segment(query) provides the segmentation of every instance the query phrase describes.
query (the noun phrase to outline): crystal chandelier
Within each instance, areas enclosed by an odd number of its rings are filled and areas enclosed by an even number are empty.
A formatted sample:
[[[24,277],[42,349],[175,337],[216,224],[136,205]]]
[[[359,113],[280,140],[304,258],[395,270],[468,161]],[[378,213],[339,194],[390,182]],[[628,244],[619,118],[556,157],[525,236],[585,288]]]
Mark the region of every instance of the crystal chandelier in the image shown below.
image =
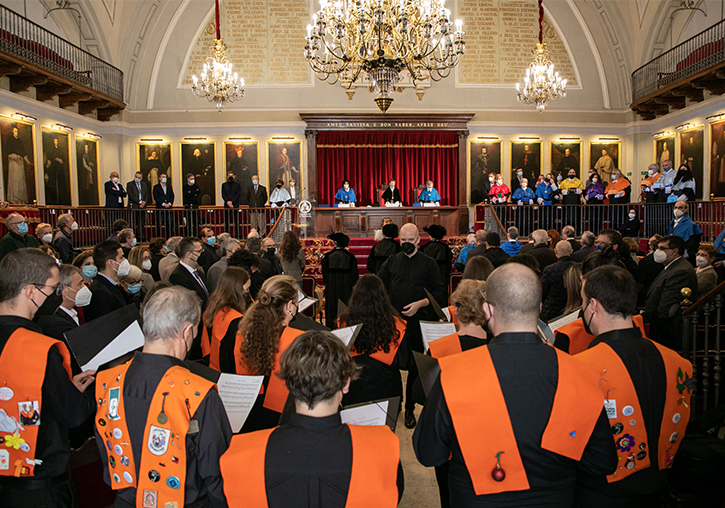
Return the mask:
[[[456,21],[455,31],[449,19],[450,12],[445,6],[445,0],[320,0],[320,10],[313,17],[313,24],[308,26],[304,55],[319,79],[335,85],[338,81],[345,87],[349,100],[354,96],[356,83],[367,81],[369,91],[378,93],[375,101],[382,112],[387,111],[393,101],[390,93],[403,90],[398,86],[403,71],[407,71],[420,101],[424,94],[423,82],[429,79],[437,81],[448,76],[465,50],[461,20]]]
[[[527,104],[536,104],[537,109],[541,114],[549,101],[561,99],[567,95],[565,91],[567,80],[560,78],[558,72],[554,72],[554,65],[549,59],[548,47],[543,41],[543,30],[542,26],[544,14],[542,0],[538,0],[539,12],[539,41],[532,53],[533,61],[526,70],[523,88],[516,82],[517,97],[518,101]]]
[[[210,102],[214,102],[220,113],[225,103],[231,103],[244,97],[244,79],[238,77],[237,73],[232,71],[232,64],[227,61],[225,54],[227,48],[221,38],[220,31],[219,0],[215,0],[216,37],[210,51],[211,55],[203,66],[200,78],[195,75],[192,76],[193,83],[192,88],[193,93],[199,97],[205,98]]]

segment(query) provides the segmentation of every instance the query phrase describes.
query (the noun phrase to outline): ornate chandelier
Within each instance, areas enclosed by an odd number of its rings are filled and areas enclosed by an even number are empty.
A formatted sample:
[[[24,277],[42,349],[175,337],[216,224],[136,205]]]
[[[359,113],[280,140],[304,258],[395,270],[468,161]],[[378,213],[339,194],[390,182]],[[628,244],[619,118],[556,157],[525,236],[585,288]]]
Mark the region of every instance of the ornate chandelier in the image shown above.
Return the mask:
[[[211,55],[203,66],[200,78],[195,75],[192,76],[193,83],[192,88],[193,93],[199,97],[205,98],[210,102],[214,102],[220,113],[225,103],[233,102],[244,97],[244,79],[238,77],[237,73],[232,71],[232,64],[227,61],[225,54],[227,48],[221,38],[220,31],[219,0],[215,0],[216,37],[210,51]]]
[[[518,101],[527,104],[535,104],[539,113],[543,112],[548,102],[560,99],[566,96],[565,90],[567,81],[560,78],[558,72],[554,72],[554,65],[549,59],[548,47],[543,41],[543,30],[542,26],[544,14],[542,0],[538,0],[539,12],[539,41],[532,53],[533,61],[526,70],[523,88],[521,88],[519,83],[516,83],[517,97]]]
[[[387,111],[393,101],[392,91],[402,92],[402,88],[398,86],[403,71],[408,71],[420,101],[425,93],[423,82],[428,79],[438,81],[448,76],[465,50],[461,20],[456,21],[455,32],[449,19],[450,11],[445,8],[445,0],[320,0],[320,10],[313,17],[313,24],[308,26],[304,55],[319,78],[332,84],[340,82],[351,100],[355,92],[354,85],[366,79],[369,91],[378,93],[375,101],[382,112]]]

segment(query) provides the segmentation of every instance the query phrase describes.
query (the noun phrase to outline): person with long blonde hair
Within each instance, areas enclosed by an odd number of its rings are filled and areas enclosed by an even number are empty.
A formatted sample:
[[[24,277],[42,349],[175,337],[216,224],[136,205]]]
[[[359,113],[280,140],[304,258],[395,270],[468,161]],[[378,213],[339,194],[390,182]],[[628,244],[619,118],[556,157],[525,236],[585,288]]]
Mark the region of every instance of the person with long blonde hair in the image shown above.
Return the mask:
[[[242,430],[246,432],[275,427],[286,402],[288,391],[283,381],[275,375],[279,370],[281,353],[303,332],[288,326],[298,311],[299,287],[292,277],[284,275],[277,275],[266,280],[257,295],[256,300],[247,310],[239,325],[240,347],[235,350],[235,363],[238,374],[264,376],[263,393],[258,398]]]
[[[485,281],[467,279],[460,282],[450,299],[451,303],[456,309],[455,315],[458,323],[458,332],[429,343],[430,355],[435,358],[439,358],[485,345],[488,341],[484,328],[486,322],[483,312]]]
[[[238,338],[239,325],[246,310],[246,300],[252,282],[249,273],[242,268],[232,266],[227,268],[210,297],[203,317],[205,326],[211,329],[209,350],[210,354],[209,366],[217,371],[235,374],[237,370],[235,362],[235,350],[241,347],[241,343]]]

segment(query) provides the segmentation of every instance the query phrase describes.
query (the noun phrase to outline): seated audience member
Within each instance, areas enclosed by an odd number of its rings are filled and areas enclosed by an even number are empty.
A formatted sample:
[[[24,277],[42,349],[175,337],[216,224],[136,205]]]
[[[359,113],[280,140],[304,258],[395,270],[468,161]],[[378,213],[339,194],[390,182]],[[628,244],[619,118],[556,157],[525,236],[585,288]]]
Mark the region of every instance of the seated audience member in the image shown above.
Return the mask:
[[[299,286],[302,287],[302,280],[306,264],[306,258],[304,250],[298,236],[292,231],[288,231],[284,233],[279,250],[278,257],[284,274],[293,277]]]
[[[435,189],[431,180],[426,181],[426,186],[419,195],[418,200],[423,203],[434,203],[440,205],[441,197],[436,189]]]
[[[225,493],[230,506],[245,506],[263,508],[296,508],[316,506],[331,508],[358,506],[395,508],[403,493],[403,478],[398,437],[385,426],[359,426],[342,424],[339,409],[340,403],[350,384],[357,377],[358,369],[340,340],[328,332],[312,331],[301,335],[282,355],[279,374],[293,398],[295,407],[288,423],[277,428],[235,436],[220,463]]]
[[[237,267],[242,268],[250,274],[252,282],[250,289],[250,293],[247,299],[247,304],[251,306],[252,298],[257,294],[253,294],[254,286],[254,274],[259,271],[260,261],[259,257],[253,254],[249,251],[243,248],[238,250],[229,258],[228,267]]]
[[[607,187],[605,191],[605,195],[609,200],[609,204],[620,204],[629,203],[629,198],[628,194],[631,189],[631,183],[624,177],[619,169],[614,169],[612,172],[612,180]]]
[[[128,259],[131,249],[136,246],[137,240],[134,232],[131,228],[127,228],[118,233],[119,242],[123,250],[124,257]]]
[[[532,232],[528,235],[527,239],[527,243],[522,245],[521,249],[519,250],[519,254],[525,254],[530,253],[530,252],[535,246],[534,242],[533,241],[533,232]]]
[[[29,228],[28,224],[24,216],[18,213],[14,212],[7,215],[5,219],[5,225],[8,231],[0,240],[0,260],[12,251],[24,248],[36,248],[41,246],[41,243],[34,237],[28,234]]]
[[[392,306],[381,280],[372,274],[366,274],[358,282],[351,296],[348,311],[340,317],[340,327],[362,325],[351,351],[354,361],[361,369],[359,378],[351,383],[349,392],[343,397],[343,406],[395,397],[404,398],[400,370],[407,370],[413,360],[410,348],[405,340],[406,323]]]
[[[667,484],[666,469],[671,467],[690,418],[691,385],[678,386],[682,380],[692,376],[692,365],[678,354],[643,337],[640,330],[632,325],[632,318],[636,311],[637,291],[635,279],[626,270],[613,266],[604,266],[591,271],[584,277],[582,293],[585,308],[584,317],[596,337],[587,350],[577,355],[577,359],[600,372],[607,372],[600,379],[600,388],[612,426],[612,438],[618,452],[619,462],[615,473],[607,477],[587,471],[577,473],[577,490],[574,506],[585,508],[628,506],[658,506],[661,501],[660,494]]]
[[[696,198],[696,183],[691,170],[686,164],[682,164],[679,168],[672,185],[672,192],[668,201],[694,201]]]
[[[511,191],[509,187],[503,181],[503,176],[497,173],[494,185],[490,188],[489,195],[492,203],[497,204],[502,204],[506,203],[511,195]]]
[[[561,314],[567,314],[580,309],[582,305],[581,290],[581,278],[582,268],[581,263],[573,263],[564,273],[564,287],[567,295],[565,308]]]
[[[531,269],[540,277],[541,271],[539,263],[536,257],[529,254],[519,254],[511,257],[507,261],[507,263],[517,263],[525,265]]]
[[[489,232],[486,237],[486,251],[483,256],[490,260],[494,267],[497,268],[506,262],[509,256],[500,246],[501,239],[499,234],[495,232]]]
[[[429,354],[435,358],[440,358],[485,345],[487,337],[484,328],[486,321],[483,312],[485,281],[468,279],[461,281],[449,299],[455,310],[455,317],[458,324],[458,332],[448,336],[429,343]]]
[[[532,189],[528,187],[528,179],[524,178],[520,181],[520,187],[515,190],[512,197],[513,202],[515,202],[519,205],[528,205],[533,204],[536,200],[536,194]]]
[[[55,262],[35,248],[22,248],[8,253],[0,262],[0,384],[3,388],[2,414],[3,438],[0,484],[3,508],[48,507],[72,507],[75,503],[73,483],[68,472],[71,451],[68,438],[69,429],[80,426],[94,414],[95,398],[91,390],[84,393],[93,380],[94,370],[72,376],[69,350],[64,343],[41,334],[41,328],[31,320],[55,313],[63,298],[59,281],[59,270]]]
[[[165,257],[167,240],[161,237],[157,237],[152,239],[149,245],[149,249],[151,256],[151,268],[149,272],[155,282],[158,282],[161,278],[159,270],[159,263]]]
[[[184,362],[196,334],[201,315],[200,302],[194,293],[181,287],[160,289],[144,304],[143,319],[144,346],[142,352],[136,352],[131,361],[99,373],[96,385],[96,398],[108,402],[99,406],[96,418],[96,440],[101,456],[104,480],[117,493],[116,506],[227,506],[218,462],[228,447],[232,433],[226,413],[214,384],[190,372]]]
[[[287,326],[297,313],[299,288],[291,276],[277,275],[266,280],[252,305],[247,310],[239,326],[241,346],[235,350],[235,363],[238,374],[265,376],[264,393],[259,396],[249,416],[242,429],[243,432],[272,428],[276,426],[288,395],[287,391],[282,380],[278,377],[280,356],[293,340],[304,332]]]
[[[528,254],[536,258],[542,271],[548,266],[556,262],[557,261],[557,257],[554,251],[548,247],[549,235],[543,228],[532,232],[532,237],[534,248],[525,253]]]
[[[51,244],[53,241],[53,229],[51,225],[46,223],[39,223],[35,229],[35,237],[43,244]]]
[[[57,231],[53,239],[53,246],[59,253],[61,262],[65,264],[71,264],[73,259],[79,252],[74,248],[73,239],[73,232],[77,231],[79,226],[71,214],[67,213],[59,216],[56,224]]]
[[[565,226],[562,230],[561,236],[561,240],[565,240],[570,243],[572,248],[572,252],[574,253],[581,249],[581,245],[576,239],[576,229],[572,226]]]
[[[507,241],[501,244],[501,248],[510,256],[517,255],[519,252],[523,245],[518,239],[519,237],[519,229],[515,227],[509,227],[507,231]]]
[[[555,250],[556,246],[562,239],[558,231],[554,229],[549,229],[547,232],[547,243],[551,251]]]
[[[219,255],[217,252],[217,238],[211,226],[208,225],[202,226],[200,238],[203,250],[203,254],[197,259],[198,264],[203,270],[205,274],[208,274],[210,267],[219,260]]]
[[[486,241],[487,233],[483,228],[475,232],[475,241],[477,246],[470,250],[468,254],[467,259],[469,261],[474,257],[478,256],[482,256],[486,251]]]
[[[400,244],[396,239],[398,236],[398,226],[394,223],[383,225],[382,230],[384,238],[374,245],[369,254],[367,264],[367,268],[370,273],[376,274],[388,258],[398,253],[401,249]]]
[[[129,224],[126,220],[122,219],[116,219],[112,225],[111,234],[107,240],[119,242],[118,236],[121,231],[127,228],[129,228]]]
[[[419,461],[426,466],[440,466],[450,460],[449,481],[451,506],[486,506],[494,503],[503,506],[571,506],[575,490],[577,470],[585,470],[595,475],[612,474],[617,466],[616,450],[599,388],[599,373],[542,342],[537,333],[541,294],[539,279],[533,271],[516,263],[506,263],[487,279],[482,310],[492,334],[487,345],[438,360],[441,371],[432,388],[413,437],[413,447]],[[471,404],[471,398],[486,400],[486,404]],[[480,439],[482,428],[492,439]]]
[[[203,317],[205,327],[211,329],[209,366],[218,371],[233,374],[237,374],[236,351],[241,348],[241,343],[238,339],[238,331],[241,320],[246,310],[246,301],[251,284],[250,274],[245,270],[238,267],[228,267],[224,272],[224,276],[220,279],[217,287],[210,296]]]
[[[90,286],[98,271],[93,261],[93,249],[86,249],[75,257],[72,263],[72,265],[80,269],[82,274],[83,280],[86,285]]]
[[[124,256],[120,244],[112,241],[105,241],[95,245],[93,252],[94,263],[98,270],[98,274],[93,281],[90,287],[93,296],[91,302],[83,309],[86,322],[103,316],[121,308],[126,305],[125,291],[119,285],[119,277],[126,276],[129,272],[131,265]]]
[[[596,239],[595,235],[589,231],[584,231],[580,239],[580,249],[574,251],[572,255],[572,259],[577,262],[582,262],[586,256],[596,251],[595,250],[594,246]]]
[[[454,261],[454,267],[457,271],[461,272],[465,269],[465,265],[468,257],[468,253],[476,246],[474,234],[469,234],[466,238],[466,245],[461,248],[457,256]]]
[[[441,241],[448,234],[444,227],[435,224],[422,229],[430,236],[431,240],[420,248],[421,252],[434,259],[437,263],[442,280],[447,284],[452,268],[453,255],[449,246]]]
[[[359,278],[357,261],[354,255],[346,249],[350,240],[348,236],[343,233],[333,233],[327,238],[333,240],[335,246],[331,251],[327,252],[321,261],[322,274],[325,285],[325,325],[332,330],[337,322],[339,302],[347,305],[355,285]]]
[[[698,293],[700,297],[704,296],[714,289],[717,285],[718,277],[712,265],[715,259],[716,254],[716,250],[712,245],[706,244],[701,244],[696,257]]]
[[[544,268],[541,275],[542,295],[543,301],[540,318],[542,321],[547,322],[562,314],[566,306],[567,294],[564,285],[564,275],[568,268],[576,262],[571,257],[572,250],[569,242],[562,240],[557,243],[555,248],[556,262],[551,264]]]
[[[51,245],[46,245],[44,244],[37,248],[42,252],[48,255],[54,259],[59,265],[60,263],[60,255],[58,251]]]
[[[251,228],[250,231],[247,236],[247,239],[255,238],[259,239],[260,237],[258,230],[255,228]]]
[[[134,265],[130,265],[129,272],[126,276],[119,277],[119,285],[125,292],[124,296],[127,304],[133,303],[136,307],[140,309],[141,302],[143,301],[146,292],[143,286],[143,273],[141,269]]]
[[[631,237],[624,237],[623,240],[624,244],[626,244],[629,255],[632,260],[635,264],[639,264],[639,258],[637,254],[638,248],[639,248],[637,242]]]
[[[261,257],[269,261],[273,269],[273,275],[281,275],[283,271],[281,263],[277,254],[276,242],[272,237],[268,237],[262,240],[262,244]]]
[[[630,209],[628,213],[628,218],[626,222],[621,226],[617,229],[623,237],[628,237],[635,238],[639,237],[639,233],[641,225],[640,219],[638,218],[635,209]]]
[[[145,292],[149,291],[155,282],[149,272],[152,266],[151,255],[149,248],[138,245],[130,251],[128,259],[131,265],[135,266],[142,270],[142,286]]]
[[[219,251],[221,258],[210,267],[207,277],[210,293],[215,290],[222,275],[226,270],[228,266],[228,259],[242,246],[238,240],[232,238],[228,238],[221,242]]]
[[[175,236],[177,237],[172,237],[167,240],[165,249],[166,253],[165,257],[159,261],[159,272],[162,281],[167,281],[179,262],[179,258],[176,251],[178,246],[183,237]]]
[[[343,182],[342,188],[339,189],[334,197],[337,204],[348,204],[357,202],[356,196],[354,191],[351,187],[349,180],[345,179]]]
[[[637,265],[629,254],[629,248],[618,231],[611,229],[600,231],[598,238],[597,236],[596,245],[601,249],[611,247],[618,253],[625,268],[636,277]]]
[[[469,258],[463,273],[463,280],[469,279],[474,280],[485,281],[494,270],[494,267],[490,260],[484,256],[476,256],[470,259]]]
[[[685,243],[685,250],[688,254],[690,263],[694,265],[694,255],[699,247],[702,236],[702,231],[698,225],[692,220],[688,212],[688,206],[686,201],[676,201],[673,211],[674,217],[669,224],[667,230],[667,235],[675,235],[683,239]]]
[[[262,252],[262,241],[258,238],[249,238],[245,244],[245,248],[259,259],[258,270],[251,272],[252,278],[251,294],[252,298],[255,298],[263,283],[272,276],[279,274],[274,264],[265,256],[266,252]]]
[[[381,198],[385,204],[389,204],[393,205],[402,206],[402,201],[400,191],[396,186],[396,182],[394,178],[389,181],[388,187],[382,194]]]
[[[659,242],[664,236],[657,234],[649,239],[648,244],[648,250],[644,257],[639,261],[635,278],[638,284],[639,297],[638,298],[638,307],[643,308],[646,304],[646,297],[650,286],[664,268],[662,264],[655,261],[653,255],[657,248]]]

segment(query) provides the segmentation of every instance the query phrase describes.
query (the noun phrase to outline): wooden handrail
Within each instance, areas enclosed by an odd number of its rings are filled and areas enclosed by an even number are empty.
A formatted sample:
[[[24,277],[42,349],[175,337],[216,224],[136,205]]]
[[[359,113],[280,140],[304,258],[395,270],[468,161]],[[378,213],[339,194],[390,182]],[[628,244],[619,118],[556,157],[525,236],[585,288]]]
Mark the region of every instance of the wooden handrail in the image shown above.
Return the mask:
[[[492,204],[488,203],[490,204],[485,205],[491,208],[491,212],[495,220],[503,234],[504,234],[508,233],[506,229],[500,221]]]
[[[715,288],[699,299],[686,310],[683,314],[685,316],[689,316],[692,312],[696,311],[702,307],[717,295],[724,291],[725,291],[725,281],[719,285]]]
[[[284,208],[275,221],[275,222],[271,230],[267,233],[266,237],[271,237],[274,233],[275,232],[277,227],[281,221],[282,217],[287,211],[291,211],[289,206],[285,207]]]

